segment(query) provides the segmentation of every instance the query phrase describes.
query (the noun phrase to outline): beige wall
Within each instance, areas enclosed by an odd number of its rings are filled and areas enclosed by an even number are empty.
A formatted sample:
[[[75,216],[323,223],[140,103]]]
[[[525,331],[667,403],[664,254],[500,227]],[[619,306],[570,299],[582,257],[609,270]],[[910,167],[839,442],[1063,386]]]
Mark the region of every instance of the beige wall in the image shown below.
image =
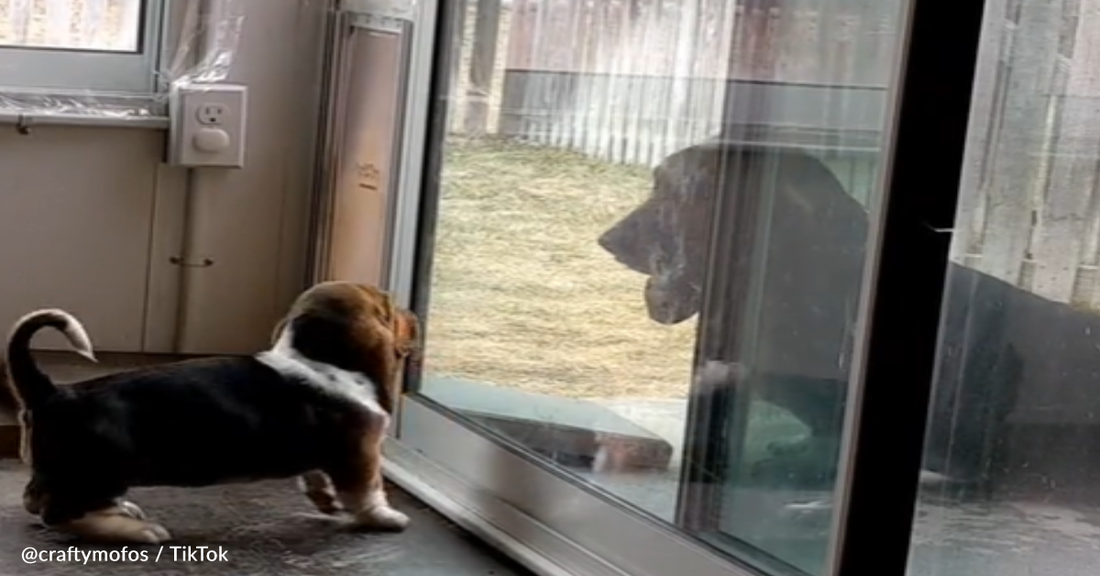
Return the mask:
[[[82,316],[96,343],[104,349],[138,350],[142,347],[157,173],[158,152],[162,139],[156,132],[78,128],[41,128],[24,137],[10,128],[0,131],[0,255],[0,325],[5,330],[19,316],[33,308],[59,305]]]
[[[180,269],[168,260],[181,251],[184,238],[187,172],[161,164],[165,134],[157,130],[42,127],[25,136],[0,125],[0,330],[5,330],[19,315],[41,306],[64,306],[84,319],[99,350],[127,352],[250,353],[266,344],[273,323],[303,284],[307,252],[308,210],[316,136],[321,66],[323,3],[294,0],[264,0],[264,10],[248,12],[229,81],[248,84],[250,91],[247,167],[241,170],[202,170],[195,173],[194,217],[191,230],[195,257],[213,259],[214,266],[190,269],[183,311],[182,347],[174,350]],[[45,349],[58,346],[57,338],[47,337],[35,342]]]
[[[193,231],[198,256],[214,259],[214,267],[194,269],[189,291],[183,353],[249,352],[266,344],[275,321],[303,285],[307,251],[308,211],[313,172],[313,155],[317,137],[322,45],[323,2],[294,0],[264,0],[265,10],[252,10],[247,16],[229,81],[249,85],[249,143],[244,170],[204,171],[199,174],[198,212]]]

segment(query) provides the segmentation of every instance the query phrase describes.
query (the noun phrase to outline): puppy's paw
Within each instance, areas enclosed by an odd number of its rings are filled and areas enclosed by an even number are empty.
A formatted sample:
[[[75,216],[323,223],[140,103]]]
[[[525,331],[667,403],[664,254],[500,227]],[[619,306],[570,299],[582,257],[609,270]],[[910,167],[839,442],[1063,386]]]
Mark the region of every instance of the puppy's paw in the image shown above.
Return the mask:
[[[344,509],[328,476],[320,472],[313,472],[302,475],[298,479],[299,488],[319,512],[329,515],[337,515]]]
[[[377,506],[358,512],[355,517],[355,525],[358,529],[392,532],[401,532],[407,529],[411,522],[409,516],[389,506]]]
[[[131,543],[138,544],[160,544],[172,539],[171,534],[162,526],[152,522],[139,520],[121,512],[119,507],[112,508],[91,513],[77,520],[58,526],[62,530],[73,534],[87,541],[105,544]]]
[[[307,491],[306,495],[317,510],[322,513],[328,515],[336,515],[343,511],[344,508],[334,494],[330,491]]]
[[[171,535],[166,528],[159,524],[151,522],[130,519],[130,522],[112,538],[111,535],[107,535],[107,540],[139,543],[148,544],[160,544],[168,541],[172,539]]]
[[[315,508],[320,512],[327,515],[338,515],[345,509],[334,499],[327,499],[323,501],[314,501]]]
[[[26,484],[23,494],[23,501],[24,509],[30,514],[36,516],[41,515],[43,508],[43,494],[36,479],[32,479]]]
[[[138,534],[138,541],[150,544],[160,544],[168,541],[173,538],[166,528],[158,524],[149,522],[145,522],[143,527]]]
[[[25,511],[34,516],[38,516],[42,513],[43,507],[40,499],[33,495],[29,494],[24,494],[23,503]]]
[[[118,510],[120,514],[139,520],[145,520],[146,516],[142,509],[132,501],[124,500],[119,500],[117,503]]]

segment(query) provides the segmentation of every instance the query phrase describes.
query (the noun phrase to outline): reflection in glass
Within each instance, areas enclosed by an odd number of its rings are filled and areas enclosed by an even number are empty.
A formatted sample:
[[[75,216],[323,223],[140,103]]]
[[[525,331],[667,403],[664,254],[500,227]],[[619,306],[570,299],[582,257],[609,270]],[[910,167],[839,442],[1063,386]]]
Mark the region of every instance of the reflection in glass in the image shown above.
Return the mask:
[[[425,366],[419,392],[544,459],[576,480],[743,558],[819,573],[824,559],[859,301],[871,206],[875,197],[888,83],[896,49],[900,1],[741,2],[736,0],[635,0],[591,2],[568,0],[479,0],[458,11],[445,143],[426,327]]]
[[[1100,137],[1100,44],[1094,42],[1100,26],[1100,7],[1095,0],[1055,2],[997,0],[987,3],[964,178],[945,296],[930,428],[926,441],[925,467],[938,474],[936,485],[925,487],[919,503],[910,566],[913,576],[1093,575],[1100,560],[1100,518],[1095,509],[1100,491],[1100,282],[1100,203],[1097,195]]]
[[[0,46],[129,52],[137,51],[141,25],[140,21],[143,0],[0,0]]]

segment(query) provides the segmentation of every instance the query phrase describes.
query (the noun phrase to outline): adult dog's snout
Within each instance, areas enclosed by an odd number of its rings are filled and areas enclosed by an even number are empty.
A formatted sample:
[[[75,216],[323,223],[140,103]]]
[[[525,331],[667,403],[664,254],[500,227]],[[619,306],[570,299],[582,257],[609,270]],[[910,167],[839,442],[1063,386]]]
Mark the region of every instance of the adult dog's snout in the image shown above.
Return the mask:
[[[599,246],[610,254],[621,264],[636,272],[650,274],[649,264],[648,245],[645,241],[645,236],[642,232],[643,228],[640,224],[637,213],[635,212],[622,219],[602,234],[596,239]]]
[[[601,247],[612,255],[618,257],[631,251],[631,247],[636,244],[639,238],[639,228],[636,213],[632,212],[619,220],[598,237],[598,243]]]
[[[617,247],[619,243],[616,237],[618,225],[616,225],[607,230],[597,238],[597,243],[602,249],[613,255],[617,254]]]

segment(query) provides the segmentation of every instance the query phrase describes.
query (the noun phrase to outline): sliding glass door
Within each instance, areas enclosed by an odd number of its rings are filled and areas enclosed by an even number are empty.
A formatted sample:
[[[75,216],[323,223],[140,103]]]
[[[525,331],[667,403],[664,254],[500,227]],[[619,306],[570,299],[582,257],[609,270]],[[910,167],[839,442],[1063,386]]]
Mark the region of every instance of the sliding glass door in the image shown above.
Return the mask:
[[[607,0],[467,0],[441,5],[428,129],[415,226],[410,211],[395,260],[416,256],[414,269],[393,279],[423,319],[423,362],[410,369],[397,440],[389,448],[391,476],[546,573],[711,576],[752,570],[827,575],[836,534],[845,444],[869,295],[862,289],[878,257],[874,236],[882,215],[900,56],[906,41],[909,0]]]

